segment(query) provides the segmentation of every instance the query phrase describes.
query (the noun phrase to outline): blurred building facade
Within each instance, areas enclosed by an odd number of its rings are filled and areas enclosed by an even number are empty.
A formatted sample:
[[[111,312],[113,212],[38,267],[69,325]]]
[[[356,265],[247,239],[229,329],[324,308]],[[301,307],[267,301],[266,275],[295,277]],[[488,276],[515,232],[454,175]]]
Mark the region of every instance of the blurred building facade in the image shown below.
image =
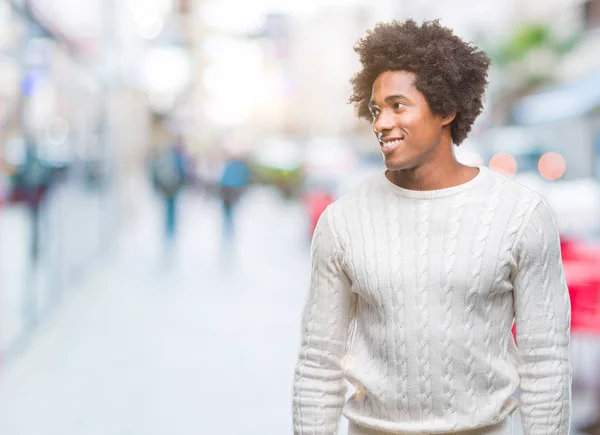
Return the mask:
[[[150,141],[150,120],[152,111],[164,109],[163,101],[171,102],[179,88],[160,87],[173,76],[157,77],[149,71],[159,36],[170,18],[175,29],[182,28],[180,9],[189,14],[184,3],[96,1],[82,3],[64,0],[55,2],[4,0],[0,2],[0,18],[3,29],[0,42],[1,124],[3,172],[2,178],[1,232],[13,243],[4,245],[0,257],[0,351],[9,354],[47,311],[61,300],[63,292],[75,283],[113,248],[121,226],[131,212],[135,191],[130,188],[132,178],[143,176],[145,155]],[[15,249],[15,243],[27,244],[33,231],[15,179],[24,164],[27,151],[32,146],[42,163],[57,174],[42,204],[40,222],[33,225],[40,230],[40,258],[29,258],[27,249]],[[170,45],[184,45],[188,34]]]
[[[600,120],[597,109],[600,105],[600,60],[596,54],[600,49],[600,20],[599,16],[600,4],[597,0],[585,1],[574,0],[544,4],[533,2],[536,7],[530,7],[531,13],[539,20],[546,20],[557,34],[568,31],[567,37],[574,38],[575,42],[569,49],[559,55],[552,53],[530,58],[531,68],[543,68],[548,71],[548,79],[544,86],[528,95],[515,104],[512,113],[514,122],[525,127],[527,134],[546,144],[549,149],[563,153],[570,164],[568,177],[599,177],[599,160]],[[559,20],[549,20],[557,16]],[[546,61],[535,63],[537,59]]]

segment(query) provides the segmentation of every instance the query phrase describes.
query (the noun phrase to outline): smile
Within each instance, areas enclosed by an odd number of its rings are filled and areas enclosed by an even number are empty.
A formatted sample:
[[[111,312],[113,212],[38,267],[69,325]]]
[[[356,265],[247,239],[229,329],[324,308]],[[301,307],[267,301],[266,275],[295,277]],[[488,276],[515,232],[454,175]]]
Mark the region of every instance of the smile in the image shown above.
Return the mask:
[[[380,145],[385,148],[391,148],[396,146],[400,144],[402,140],[400,139],[395,140],[386,142],[384,142]]]
[[[384,153],[387,153],[392,151],[396,148],[403,142],[404,138],[395,138],[391,140],[384,140],[380,141],[380,145]]]

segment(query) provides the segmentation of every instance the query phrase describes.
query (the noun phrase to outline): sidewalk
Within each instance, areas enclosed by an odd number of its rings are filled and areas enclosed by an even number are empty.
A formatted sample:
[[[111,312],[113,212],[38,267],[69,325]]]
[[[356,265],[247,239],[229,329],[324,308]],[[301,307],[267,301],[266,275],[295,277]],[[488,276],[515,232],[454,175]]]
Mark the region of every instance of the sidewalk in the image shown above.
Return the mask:
[[[79,186],[63,183],[54,189],[45,202],[40,215],[40,244],[38,262],[34,266],[30,257],[30,249],[32,234],[32,223],[29,211],[25,204],[3,204],[0,208],[0,351],[4,355],[10,355],[14,347],[19,345],[28,333],[28,328],[37,321],[41,321],[46,312],[61,296],[62,290],[84,274],[85,269],[95,261],[99,251],[102,226],[102,200],[99,196],[85,191]]]
[[[305,232],[299,233],[302,217],[296,207],[283,207],[268,193],[258,192],[251,200],[260,206],[246,209],[239,230],[239,239],[228,257],[219,257],[220,248],[219,209],[215,202],[203,203],[188,199],[180,258],[171,269],[165,267],[155,249],[161,242],[150,234],[160,221],[152,213],[130,228],[118,256],[101,266],[82,287],[66,296],[63,304],[36,335],[30,348],[4,371],[0,386],[0,433],[14,435],[63,435],[128,434],[151,435],[212,433],[227,435],[264,435],[289,433],[291,417],[290,392],[298,341],[290,339],[299,329],[299,311],[303,302],[308,269]]]

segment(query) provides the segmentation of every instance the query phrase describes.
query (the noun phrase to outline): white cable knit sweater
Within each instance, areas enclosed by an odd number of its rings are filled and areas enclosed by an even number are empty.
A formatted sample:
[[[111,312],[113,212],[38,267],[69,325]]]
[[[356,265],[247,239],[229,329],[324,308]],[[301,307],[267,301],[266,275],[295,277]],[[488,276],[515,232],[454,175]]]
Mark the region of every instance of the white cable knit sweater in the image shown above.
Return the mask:
[[[296,435],[336,435],[342,411],[352,425],[393,434],[422,433],[453,433],[486,427],[502,421],[520,405],[524,435],[568,435],[571,410],[571,372],[569,347],[570,303],[563,272],[557,228],[551,210],[539,194],[481,165],[479,175],[465,184],[435,191],[416,191],[400,188],[387,179],[383,170],[328,207],[320,219],[313,238],[310,288],[303,316],[302,339],[295,375],[293,399],[293,426]],[[355,386],[355,393],[346,401],[346,380]],[[511,335],[512,320],[516,321],[518,350]],[[511,396],[521,386],[520,404]]]

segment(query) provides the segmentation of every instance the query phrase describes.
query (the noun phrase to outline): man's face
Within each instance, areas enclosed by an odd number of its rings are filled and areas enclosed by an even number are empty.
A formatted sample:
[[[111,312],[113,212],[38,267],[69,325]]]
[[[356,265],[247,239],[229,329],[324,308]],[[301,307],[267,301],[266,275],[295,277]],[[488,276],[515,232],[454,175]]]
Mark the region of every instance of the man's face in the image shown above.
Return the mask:
[[[374,122],[374,131],[381,147],[387,169],[392,170],[410,169],[422,164],[433,156],[442,136],[442,128],[450,123],[452,119],[445,119],[438,115],[432,114],[425,98],[414,86],[416,78],[414,73],[403,71],[387,71],[380,74],[376,79],[373,85],[371,99],[369,106]]]

